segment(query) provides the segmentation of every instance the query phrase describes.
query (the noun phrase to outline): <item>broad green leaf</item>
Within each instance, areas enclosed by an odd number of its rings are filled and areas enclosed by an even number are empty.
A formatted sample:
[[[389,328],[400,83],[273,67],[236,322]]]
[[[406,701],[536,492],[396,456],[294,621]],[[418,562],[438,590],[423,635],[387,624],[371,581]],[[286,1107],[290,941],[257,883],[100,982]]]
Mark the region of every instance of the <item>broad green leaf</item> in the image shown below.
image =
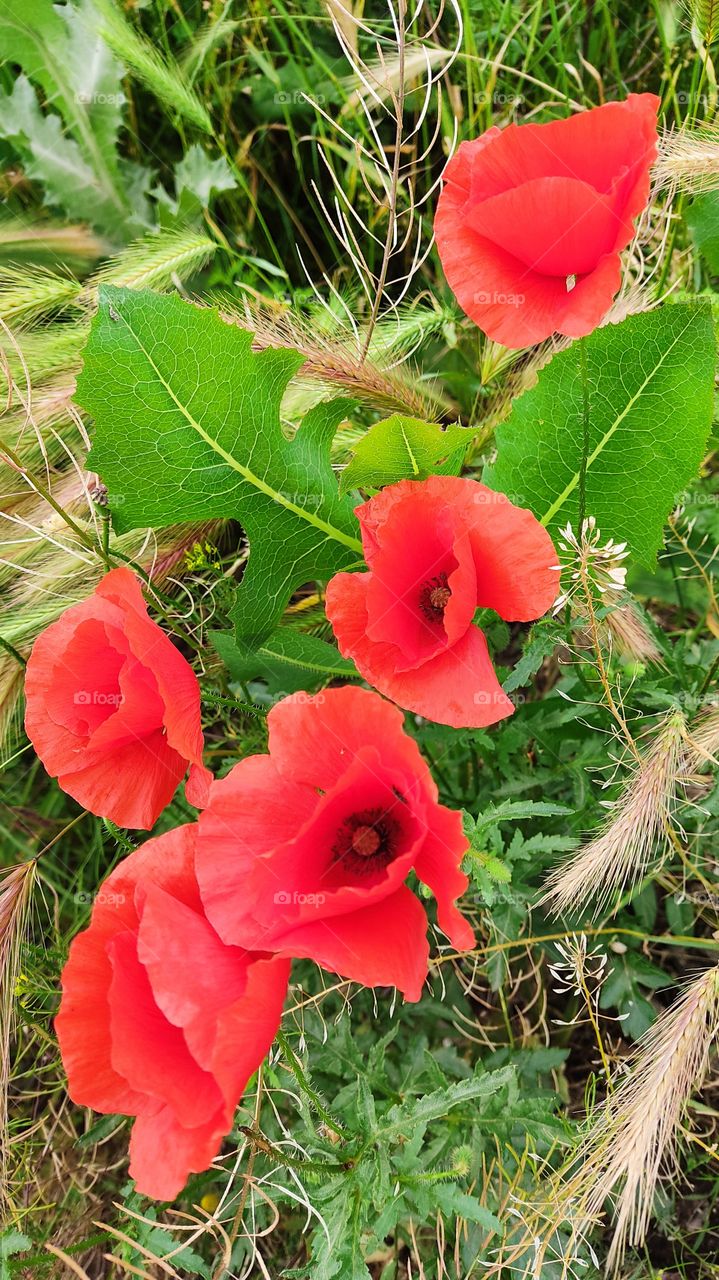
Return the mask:
[[[594,517],[604,538],[626,541],[635,558],[649,567],[655,560],[666,518],[700,464],[711,423],[715,352],[709,306],[678,304],[628,318],[620,325],[607,325],[555,357],[539,375],[537,385],[517,399],[509,418],[497,431],[497,461],[485,471],[484,482],[530,510],[554,533],[569,521],[576,529],[581,520],[584,472],[584,515]]]
[[[323,580],[363,559],[352,502],[339,496],[329,457],[332,435],[352,404],[347,399],[319,404],[307,414],[294,439],[288,442],[280,423],[280,405],[286,386],[302,362],[302,355],[290,350],[251,351],[251,334],[223,321],[215,310],[198,308],[174,296],[104,287],[85,353],[84,369],[78,381],[77,400],[95,419],[93,446],[88,462],[108,486],[114,527],[117,531],[226,517],[240,520],[250,542],[250,556],[232,614],[239,636],[254,646],[271,633],[293,591],[309,581]]]
[[[355,488],[377,488],[405,479],[423,479],[433,473],[458,474],[468,445],[473,437],[467,429],[459,426],[451,426],[444,429],[438,425],[396,414],[373,425],[355,447],[354,456],[340,476],[340,491],[344,493]]]
[[[316,637],[302,633],[287,627],[280,627],[256,648],[244,644],[230,634],[218,632],[210,633],[210,640],[227,667],[231,678],[242,681],[260,678],[266,681],[271,692],[276,694],[281,690],[287,693],[324,684],[334,677],[359,678],[353,663],[343,658],[334,646]]]

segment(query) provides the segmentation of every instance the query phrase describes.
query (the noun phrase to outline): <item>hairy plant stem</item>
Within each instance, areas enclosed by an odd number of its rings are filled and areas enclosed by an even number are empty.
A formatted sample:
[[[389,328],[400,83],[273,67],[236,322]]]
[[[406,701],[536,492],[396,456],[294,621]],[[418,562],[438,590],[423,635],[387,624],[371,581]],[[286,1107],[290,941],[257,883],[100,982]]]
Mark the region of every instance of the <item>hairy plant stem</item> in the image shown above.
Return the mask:
[[[632,754],[638,763],[642,759],[625,719],[615,701],[605,664],[591,586],[585,562],[580,559],[579,575],[585,598],[589,628],[595,653],[596,663],[606,704]]]
[[[314,1173],[320,1176],[333,1173],[345,1173],[351,1170],[356,1164],[356,1160],[352,1159],[342,1162],[327,1162],[293,1157],[280,1150],[269,1141],[259,1130],[246,1126],[240,1126],[240,1131],[255,1149],[277,1164],[287,1168],[307,1173]]]
[[[327,1127],[340,1137],[344,1136],[344,1130],[326,1109],[322,1100],[319,1095],[310,1084],[304,1072],[301,1064],[283,1033],[279,1031],[276,1038],[288,1066],[302,1090],[310,1101],[312,1106]]]

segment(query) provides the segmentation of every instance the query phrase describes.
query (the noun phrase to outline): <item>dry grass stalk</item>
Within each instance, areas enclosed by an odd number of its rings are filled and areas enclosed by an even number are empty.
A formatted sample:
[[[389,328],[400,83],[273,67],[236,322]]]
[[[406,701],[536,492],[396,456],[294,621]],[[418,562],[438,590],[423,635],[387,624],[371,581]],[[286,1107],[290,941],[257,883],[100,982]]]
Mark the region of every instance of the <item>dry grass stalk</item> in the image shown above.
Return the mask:
[[[325,4],[333,24],[337,26],[341,34],[341,45],[346,44],[356,56],[357,50],[358,32],[359,24],[354,15],[352,0],[346,0],[346,4],[341,0],[325,0]]]
[[[677,1136],[690,1095],[700,1086],[707,1069],[710,1049],[719,1029],[719,965],[697,977],[671,1009],[660,1017],[640,1044],[628,1075],[608,1096],[591,1131],[576,1152],[564,1177],[560,1174],[550,1193],[552,1203],[550,1232],[568,1220],[572,1225],[572,1244],[583,1237],[601,1215],[607,1198],[614,1201],[615,1230],[607,1261],[609,1271],[619,1270],[627,1245],[641,1245],[648,1227],[656,1188],[662,1172],[675,1173]]]
[[[687,733],[684,717],[678,710],[667,715],[655,736],[652,745],[637,761],[632,777],[613,807],[609,822],[601,833],[553,871],[548,880],[540,904],[554,914],[577,911],[592,901],[592,918],[605,909],[609,900],[637,882],[647,870],[657,845],[663,843],[665,848],[670,837],[678,787],[686,774],[684,755]]]
[[[339,386],[352,395],[357,395],[382,411],[405,413],[422,419],[433,420],[446,414],[448,406],[446,400],[429,386],[422,387],[410,367],[387,369],[371,358],[363,358],[359,350],[353,350],[350,343],[332,334],[323,334],[318,327],[312,327],[298,314],[287,309],[280,309],[259,299],[245,302],[245,317],[229,314],[223,317],[229,321],[239,323],[254,333],[254,349],[261,351],[269,348],[292,347],[306,356],[300,374],[301,378]]]
[[[653,183],[656,192],[666,190],[672,195],[678,191],[694,194],[716,189],[719,185],[719,126],[712,124],[693,129],[666,130],[660,140],[658,158],[653,169]]]
[[[35,877],[36,860],[31,860],[0,872],[0,1202],[6,1199],[6,1184],[5,1173],[8,1150],[7,1109],[8,1086],[10,1077],[10,1044],[13,1027],[15,989],[19,974],[21,943]]]

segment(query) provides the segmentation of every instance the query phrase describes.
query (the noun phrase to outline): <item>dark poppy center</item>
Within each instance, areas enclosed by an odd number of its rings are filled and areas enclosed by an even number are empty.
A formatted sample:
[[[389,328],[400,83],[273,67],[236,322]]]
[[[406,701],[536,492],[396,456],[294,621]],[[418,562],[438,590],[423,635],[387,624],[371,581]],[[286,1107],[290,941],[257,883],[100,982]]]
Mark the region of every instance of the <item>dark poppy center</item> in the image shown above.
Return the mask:
[[[353,814],[344,820],[338,830],[332,848],[333,864],[341,863],[346,869],[358,874],[366,874],[384,868],[394,859],[398,850],[401,827],[398,821],[382,810],[375,809]]]
[[[448,585],[448,578],[446,573],[441,573],[426,581],[421,587],[419,600],[420,608],[429,621],[436,623],[442,623],[445,609],[450,599],[452,592]]]
[[[363,857],[372,857],[378,850],[381,843],[381,837],[377,830],[372,826],[360,826],[355,831],[352,837],[351,845],[353,853]]]

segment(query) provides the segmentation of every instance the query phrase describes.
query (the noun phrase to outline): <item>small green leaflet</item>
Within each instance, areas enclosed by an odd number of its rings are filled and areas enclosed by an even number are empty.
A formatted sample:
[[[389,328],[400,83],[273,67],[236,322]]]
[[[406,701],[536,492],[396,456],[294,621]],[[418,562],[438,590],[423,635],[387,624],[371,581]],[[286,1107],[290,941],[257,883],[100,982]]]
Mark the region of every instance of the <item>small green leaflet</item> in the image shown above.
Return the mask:
[[[250,543],[249,561],[231,614],[239,637],[255,647],[272,631],[293,591],[363,561],[352,501],[340,497],[329,457],[333,433],[353,405],[348,399],[319,404],[309,411],[293,440],[288,441],[280,424],[280,405],[286,387],[303,360],[296,350],[251,351],[251,334],[223,321],[215,309],[201,309],[176,297],[104,286],[85,352],[84,369],[78,381],[77,400],[95,419],[93,447],[87,463],[107,484],[115,531],[231,517],[241,522]]]
[[[289,693],[326,684],[331,678],[360,678],[353,663],[343,658],[334,646],[316,637],[285,627],[280,627],[257,648],[245,645],[230,634],[220,632],[210,633],[209,639],[227,667],[231,678],[242,682],[256,678],[265,680],[271,693]]]
[[[0,1280],[10,1280],[13,1273],[8,1264],[8,1259],[21,1252],[29,1250],[32,1246],[32,1241],[25,1235],[16,1230],[9,1228],[0,1235]]]
[[[484,482],[530,510],[554,533],[569,521],[576,530],[580,520],[583,469],[586,477],[584,515],[594,517],[604,539],[625,541],[638,561],[651,568],[661,543],[664,524],[675,502],[698,470],[711,426],[715,350],[709,306],[670,303],[657,310],[630,317],[619,325],[607,325],[555,357],[539,375],[537,385],[517,399],[508,420],[497,429],[497,461],[485,470]]]
[[[444,429],[438,425],[396,414],[373,425],[357,444],[352,459],[340,476],[340,490],[343,494],[354,488],[375,489],[405,479],[423,479],[433,473],[458,475],[473,433],[460,426],[451,426]]]

